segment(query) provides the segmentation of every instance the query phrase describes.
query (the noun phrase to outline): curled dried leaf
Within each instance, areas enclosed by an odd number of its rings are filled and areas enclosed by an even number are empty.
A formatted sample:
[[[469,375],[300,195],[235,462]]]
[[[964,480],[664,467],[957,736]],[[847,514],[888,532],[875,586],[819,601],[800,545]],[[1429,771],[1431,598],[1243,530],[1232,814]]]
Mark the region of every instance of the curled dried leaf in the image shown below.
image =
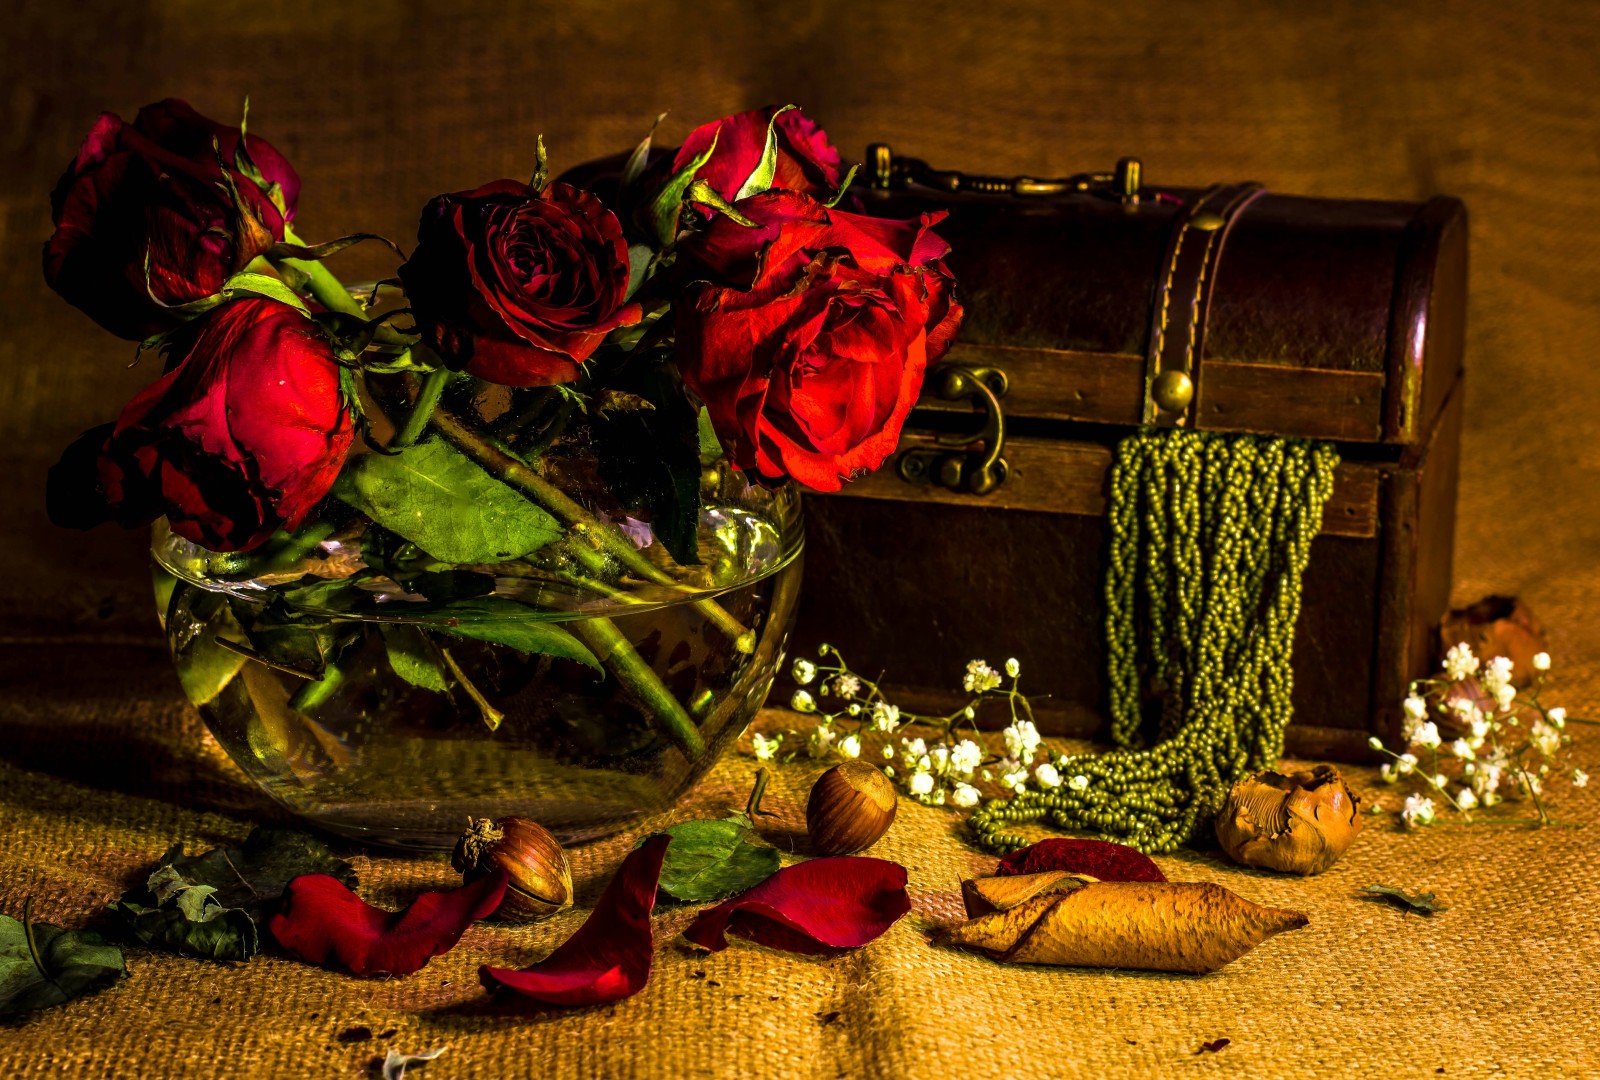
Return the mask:
[[[1438,631],[1439,652],[1441,656],[1457,643],[1467,643],[1476,655],[1485,658],[1504,656],[1513,661],[1512,682],[1520,687],[1529,685],[1534,677],[1533,656],[1547,649],[1545,629],[1541,623],[1521,597],[1492,595],[1464,608],[1451,610],[1441,620]]]

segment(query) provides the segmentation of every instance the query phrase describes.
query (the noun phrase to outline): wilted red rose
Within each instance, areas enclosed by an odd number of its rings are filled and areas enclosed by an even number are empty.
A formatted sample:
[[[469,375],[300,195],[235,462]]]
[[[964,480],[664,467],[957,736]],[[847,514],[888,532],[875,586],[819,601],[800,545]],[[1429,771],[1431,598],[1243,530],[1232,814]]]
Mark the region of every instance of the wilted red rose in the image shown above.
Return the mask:
[[[681,171],[716,141],[711,157],[696,171],[696,178],[707,182],[721,197],[732,202],[744,182],[761,160],[771,119],[777,106],[732,115],[699,127],[689,135],[673,160],[672,173]],[[842,179],[840,155],[823,130],[796,107],[779,114],[775,126],[776,170],[771,187],[831,199]]]
[[[293,530],[332,486],[353,438],[354,426],[341,391],[339,371],[330,344],[313,323],[294,308],[274,300],[248,297],[222,305],[188,328],[174,341],[169,371],[131,400],[110,432],[96,428],[70,447],[50,477],[49,508],[57,523],[81,527],[112,519],[128,524],[146,523],[165,512],[174,532],[215,551],[247,550],[281,528]]]
[[[1000,860],[994,876],[1012,876],[1058,871],[1075,874],[1085,874],[1103,881],[1164,882],[1166,877],[1149,857],[1130,847],[1112,842],[1073,838],[1049,838],[1010,853]]]
[[[213,295],[231,275],[283,238],[285,221],[292,218],[300,183],[295,171],[275,148],[255,134],[246,136],[247,153],[268,185],[276,184],[282,211],[262,188],[234,166],[240,131],[203,117],[182,100],[170,99],[142,108],[131,126],[109,112],[98,119],[52,195],[54,232],[44,249],[44,269],[49,284],[111,333],[137,340],[181,324],[185,317],[169,309]]]
[[[590,193],[563,183],[551,183],[541,192],[515,180],[499,180],[469,192],[438,196],[429,203],[421,219],[418,248],[399,272],[423,338],[452,366],[489,381],[512,386],[548,385],[569,381],[612,329],[639,321],[640,307],[624,302],[629,273],[627,246],[619,220]]]
[[[952,296],[954,281],[940,261],[949,248],[931,229],[943,215],[926,215],[914,222],[878,219],[827,208],[807,197],[777,190],[740,201],[739,210],[758,224],[748,228],[721,216],[685,243],[685,252],[719,280],[689,287],[676,304],[676,357],[686,385],[707,405],[714,426],[735,464],[773,482],[789,477],[818,490],[835,491],[855,475],[877,468],[896,447],[904,421],[919,395],[927,365],[942,356],[958,329],[962,310]]]

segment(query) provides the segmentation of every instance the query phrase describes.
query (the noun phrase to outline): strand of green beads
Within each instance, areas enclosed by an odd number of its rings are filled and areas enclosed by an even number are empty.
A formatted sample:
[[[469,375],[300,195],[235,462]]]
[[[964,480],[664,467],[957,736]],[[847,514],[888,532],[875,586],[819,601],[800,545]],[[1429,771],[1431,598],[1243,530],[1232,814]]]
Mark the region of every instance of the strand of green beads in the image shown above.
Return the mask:
[[[994,851],[1010,851],[1026,843],[1014,826],[1044,819],[1066,830],[1095,832],[1151,852],[1168,851],[1186,841],[1219,809],[1229,787],[1243,772],[1276,762],[1291,713],[1293,637],[1301,603],[1301,581],[1330,491],[1338,456],[1331,447],[1280,440],[1171,431],[1138,433],[1119,445],[1111,483],[1111,558],[1106,580],[1108,673],[1113,737],[1122,749],[1064,759],[1058,766],[1068,783],[1050,792],[1029,790],[979,806],[969,823],[979,844]],[[1140,658],[1167,695],[1155,746],[1140,750]],[[1142,654],[1137,631],[1142,598],[1146,635]]]

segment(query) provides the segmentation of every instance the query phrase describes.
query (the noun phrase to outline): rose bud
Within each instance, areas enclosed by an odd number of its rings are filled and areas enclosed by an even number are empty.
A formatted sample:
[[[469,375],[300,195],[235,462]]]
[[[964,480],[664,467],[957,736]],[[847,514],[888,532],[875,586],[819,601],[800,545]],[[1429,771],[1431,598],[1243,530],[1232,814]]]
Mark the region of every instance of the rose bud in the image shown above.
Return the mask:
[[[292,218],[299,187],[298,176],[278,151],[257,135],[245,136],[247,152],[266,188],[238,170],[235,158],[241,131],[204,118],[182,100],[170,99],[142,108],[131,126],[109,112],[98,119],[52,195],[53,234],[44,249],[44,273],[51,287],[110,332],[135,341],[180,325],[187,316],[171,309],[215,294],[227,278],[283,238],[285,223]]]
[[[80,528],[113,518],[126,525],[146,524],[165,512],[175,533],[214,551],[248,550],[281,528],[292,532],[333,485],[354,435],[354,425],[340,388],[340,374],[330,343],[303,313],[279,301],[251,297],[226,303],[183,330],[172,343],[169,372],[141,391],[126,407],[110,432],[98,428],[70,447],[50,477],[47,501],[56,523]]]
[[[1438,632],[1440,656],[1458,643],[1467,643],[1476,655],[1486,660],[1504,656],[1512,661],[1512,683],[1520,688],[1531,685],[1537,673],[1533,658],[1548,649],[1544,627],[1524,601],[1517,597],[1495,595],[1487,597],[1465,608],[1452,610],[1442,618]]]
[[[1241,864],[1309,876],[1324,871],[1342,855],[1362,828],[1358,796],[1351,792],[1337,769],[1319,764],[1312,770],[1285,775],[1269,770],[1241,780],[1232,789],[1215,823],[1217,837],[1226,854]]]
[[[696,171],[695,178],[707,182],[724,200],[733,201],[747,177],[756,168],[764,154],[768,130],[777,107],[771,106],[764,109],[744,112],[703,125],[690,133],[673,160],[669,175],[675,175],[687,167],[710,147],[712,156]],[[795,107],[778,113],[775,126],[776,167],[771,187],[826,199],[832,198],[844,177],[839,153],[819,126]]]
[[[573,899],[570,865],[566,853],[554,836],[533,820],[514,816],[496,819],[470,819],[468,828],[458,841],[451,856],[452,865],[469,883],[499,870],[509,877],[505,897],[495,914],[509,922],[529,922],[551,915],[570,906]]]
[[[495,383],[513,386],[549,385],[570,381],[611,330],[638,322],[641,307],[624,302],[629,275],[628,248],[618,219],[592,194],[563,183],[551,183],[541,192],[517,181],[499,180],[469,192],[437,196],[424,209],[414,255],[398,270],[423,339],[451,366]]]
[[[807,829],[813,849],[818,855],[844,855],[861,851],[871,846],[888,830],[897,813],[898,797],[892,783],[878,768],[861,761],[847,761],[825,771],[811,788],[806,811]]]
[[[789,477],[816,490],[835,491],[854,476],[878,467],[895,449],[905,420],[920,392],[926,367],[944,354],[955,334],[963,311],[952,295],[954,282],[940,261],[949,247],[929,230],[940,215],[902,222],[868,218],[825,207],[806,197],[775,191],[743,200],[739,208],[758,224],[747,228],[721,216],[685,244],[685,252],[719,280],[689,288],[675,304],[676,358],[686,385],[706,404],[716,432],[736,465],[773,484]]]

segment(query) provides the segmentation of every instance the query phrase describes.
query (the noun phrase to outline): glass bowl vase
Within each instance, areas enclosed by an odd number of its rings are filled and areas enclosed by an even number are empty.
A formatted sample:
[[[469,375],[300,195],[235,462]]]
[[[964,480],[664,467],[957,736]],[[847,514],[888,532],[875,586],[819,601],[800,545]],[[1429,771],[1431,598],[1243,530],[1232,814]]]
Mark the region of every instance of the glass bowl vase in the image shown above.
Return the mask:
[[[156,524],[152,547],[158,608],[183,689],[227,754],[273,799],[324,830],[367,843],[422,850],[448,849],[472,817],[519,815],[538,820],[566,844],[602,837],[672,806],[740,735],[771,688],[797,604],[803,542],[798,491],[754,484],[715,453],[700,457],[692,533],[669,542],[658,518],[604,483],[582,421],[541,452],[540,475],[566,500],[570,527],[561,540],[514,559],[484,564],[444,564],[334,497],[292,535],[280,535],[246,556],[212,553]]]

